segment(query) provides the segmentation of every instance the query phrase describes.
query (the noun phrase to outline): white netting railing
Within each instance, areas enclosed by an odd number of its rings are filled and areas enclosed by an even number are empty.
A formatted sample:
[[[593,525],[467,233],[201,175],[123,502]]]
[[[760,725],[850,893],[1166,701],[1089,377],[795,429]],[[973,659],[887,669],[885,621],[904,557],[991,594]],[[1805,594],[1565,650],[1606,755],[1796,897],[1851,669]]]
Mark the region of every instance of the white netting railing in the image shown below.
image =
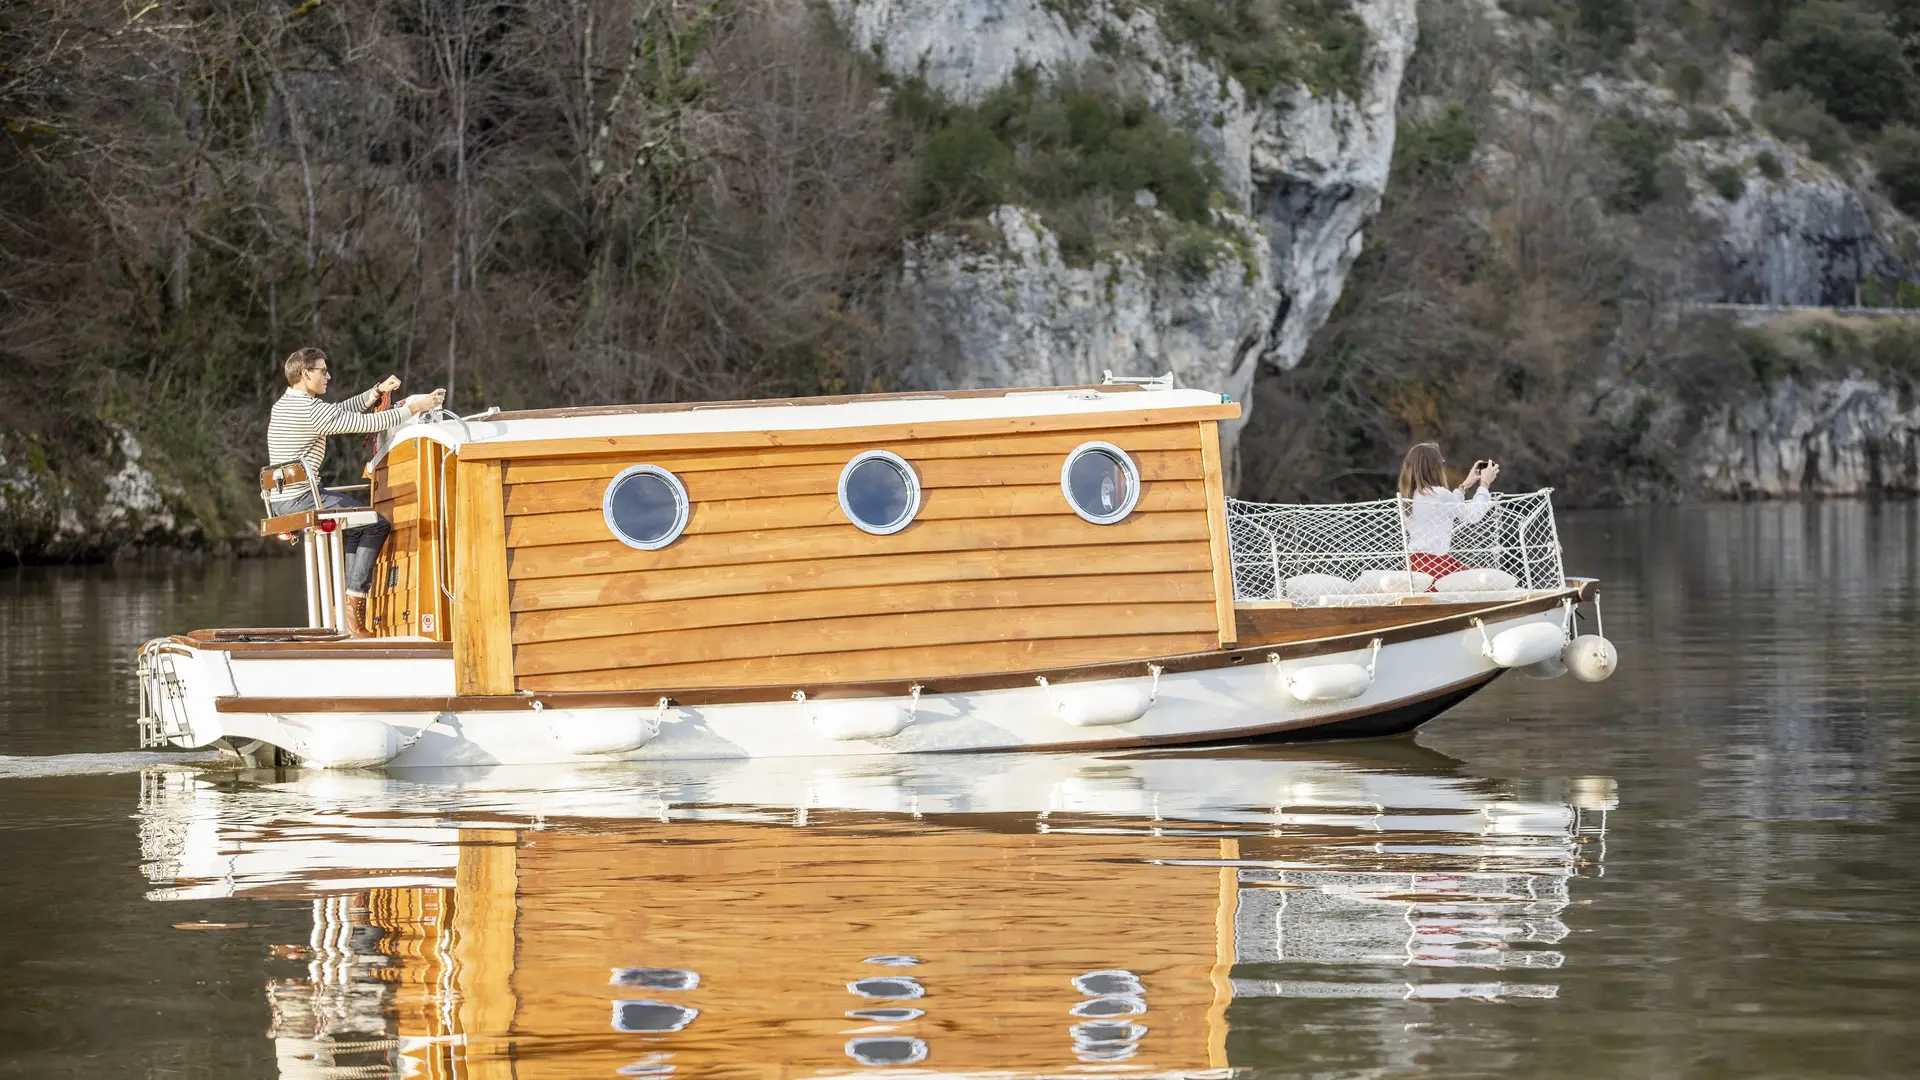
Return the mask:
[[[1227,509],[1235,592],[1237,601],[1287,601],[1304,606],[1354,606],[1391,603],[1433,591],[1437,600],[1474,600],[1562,589],[1565,582],[1549,489],[1527,494],[1495,494],[1490,509],[1477,521],[1456,523],[1446,562],[1409,552],[1408,523],[1400,498],[1353,504],[1261,504],[1229,499]]]

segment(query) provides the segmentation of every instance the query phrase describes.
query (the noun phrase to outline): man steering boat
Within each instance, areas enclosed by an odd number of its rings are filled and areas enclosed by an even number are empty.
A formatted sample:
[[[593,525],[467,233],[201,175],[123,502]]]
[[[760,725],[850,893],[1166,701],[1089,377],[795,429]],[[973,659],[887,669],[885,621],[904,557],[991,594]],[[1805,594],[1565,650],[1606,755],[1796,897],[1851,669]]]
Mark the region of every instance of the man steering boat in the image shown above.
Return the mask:
[[[333,435],[382,432],[398,427],[411,416],[440,406],[446,397],[444,388],[408,398],[403,409],[368,412],[383,395],[400,387],[399,377],[390,376],[364,393],[337,403],[323,400],[331,378],[323,350],[307,346],[290,353],[283,366],[288,389],[273,406],[268,429],[269,462],[276,465],[298,459],[317,481],[327,453],[326,438]],[[344,578],[348,632],[354,637],[370,637],[366,624],[367,592],[377,558],[392,524],[382,515],[373,524],[344,532]],[[271,502],[271,514],[276,516],[314,509],[311,490],[304,488]],[[346,496],[321,489],[319,509],[338,510],[364,509],[366,505]]]

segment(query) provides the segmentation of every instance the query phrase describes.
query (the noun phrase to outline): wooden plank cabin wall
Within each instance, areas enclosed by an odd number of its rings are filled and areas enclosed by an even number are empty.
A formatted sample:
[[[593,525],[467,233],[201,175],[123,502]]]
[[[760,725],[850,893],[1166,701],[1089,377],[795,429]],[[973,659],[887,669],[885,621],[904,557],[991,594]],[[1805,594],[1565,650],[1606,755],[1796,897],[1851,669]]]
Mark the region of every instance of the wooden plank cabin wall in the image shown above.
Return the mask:
[[[1187,422],[1067,431],[854,444],[517,459],[505,463],[505,518],[515,689],[530,691],[651,690],[941,677],[1136,659],[1210,650],[1221,640],[1201,423]],[[683,537],[658,552],[628,548],[610,535],[600,508],[606,485],[619,470],[639,462],[660,465],[681,477],[693,506]],[[870,536],[847,521],[836,500],[841,469],[857,453],[872,448],[890,449],[913,465],[923,486],[923,503],[915,523],[890,536]],[[1061,492],[1060,473],[1069,450],[1097,439],[1131,453],[1143,477],[1136,511],[1118,525],[1098,526],[1075,516]]]
[[[421,496],[419,514],[417,596],[418,634],[431,639],[446,642],[452,638],[451,602],[441,586],[454,580],[450,565],[451,553],[442,551],[441,515],[444,511],[451,518],[455,470],[451,453],[445,446],[424,439],[417,442],[420,449],[418,473]]]
[[[418,438],[394,446],[373,471],[372,505],[392,522],[392,532],[376,564],[369,595],[369,627],[377,636],[419,636],[442,641],[450,640],[449,603],[436,584],[435,575],[444,572],[440,566],[438,517],[440,505],[441,462],[447,453],[445,446]],[[448,486],[452,487],[452,466],[445,469]]]
[[[409,636],[419,634],[420,526],[419,441],[410,441],[394,447],[375,469],[372,477],[371,506],[390,521],[393,529],[376,563],[368,595],[368,627],[376,636]]]

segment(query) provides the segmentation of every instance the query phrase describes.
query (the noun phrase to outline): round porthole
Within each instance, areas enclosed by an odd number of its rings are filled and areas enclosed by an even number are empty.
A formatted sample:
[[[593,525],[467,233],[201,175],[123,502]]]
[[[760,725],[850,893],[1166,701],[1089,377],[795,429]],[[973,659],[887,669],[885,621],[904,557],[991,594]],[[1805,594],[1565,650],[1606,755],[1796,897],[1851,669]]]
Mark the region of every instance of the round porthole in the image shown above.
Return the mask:
[[[870,450],[855,456],[842,471],[838,488],[840,506],[851,522],[864,531],[876,535],[886,535],[899,531],[912,522],[920,507],[921,493],[917,475],[905,460],[888,451]]]
[[[1068,503],[1081,518],[1096,524],[1115,524],[1129,515],[1137,503],[1140,491],[1139,471],[1134,461],[1126,452],[1111,444],[1103,442],[1091,442],[1079,446],[1069,454],[1062,469],[1061,485]]]
[[[603,511],[608,528],[624,545],[643,550],[654,550],[667,546],[681,535],[689,521],[690,503],[684,486],[674,474],[658,466],[642,464],[629,467],[617,474],[608,485],[603,500]]]

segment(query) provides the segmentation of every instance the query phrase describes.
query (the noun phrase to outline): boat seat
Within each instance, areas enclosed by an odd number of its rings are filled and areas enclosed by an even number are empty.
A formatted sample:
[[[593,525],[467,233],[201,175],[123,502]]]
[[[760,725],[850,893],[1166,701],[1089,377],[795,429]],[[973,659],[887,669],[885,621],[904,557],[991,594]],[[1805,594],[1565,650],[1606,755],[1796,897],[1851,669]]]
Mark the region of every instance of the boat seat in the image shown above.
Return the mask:
[[[336,522],[336,528],[353,529],[373,524],[378,516],[376,511],[365,508],[346,510],[306,510],[280,515],[272,514],[272,501],[299,493],[302,487],[306,488],[318,507],[322,490],[303,462],[297,460],[269,465],[259,473],[263,506],[269,514],[260,521],[260,536],[293,534],[328,521]],[[330,492],[366,490],[370,485],[351,485],[344,487],[323,489]]]

